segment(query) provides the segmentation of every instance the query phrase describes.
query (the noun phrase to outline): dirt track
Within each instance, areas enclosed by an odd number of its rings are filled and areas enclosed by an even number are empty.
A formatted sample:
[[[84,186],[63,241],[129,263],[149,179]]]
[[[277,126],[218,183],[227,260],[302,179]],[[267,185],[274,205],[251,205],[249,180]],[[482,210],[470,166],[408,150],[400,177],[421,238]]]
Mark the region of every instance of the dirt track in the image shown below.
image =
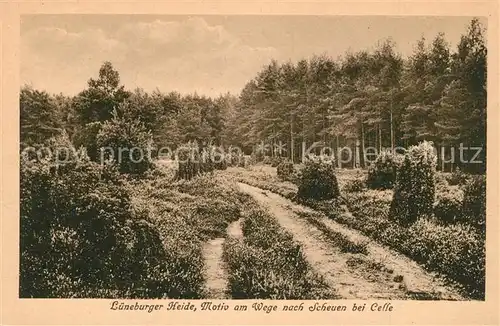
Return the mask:
[[[372,241],[365,236],[354,230],[349,229],[327,218],[315,218],[315,224],[300,216],[299,212],[309,212],[313,213],[311,209],[298,205],[283,197],[274,193],[239,182],[240,190],[250,195],[276,218],[280,225],[290,232],[298,242],[302,244],[308,261],[318,273],[324,276],[329,285],[343,298],[348,299],[356,298],[361,299],[377,298],[394,299],[460,300],[464,300],[456,290],[447,287],[434,275],[427,272],[415,262],[391,250]],[[330,234],[339,234],[354,243],[363,243],[366,247],[366,253],[356,253],[346,252],[329,240],[320,229],[332,231]]]

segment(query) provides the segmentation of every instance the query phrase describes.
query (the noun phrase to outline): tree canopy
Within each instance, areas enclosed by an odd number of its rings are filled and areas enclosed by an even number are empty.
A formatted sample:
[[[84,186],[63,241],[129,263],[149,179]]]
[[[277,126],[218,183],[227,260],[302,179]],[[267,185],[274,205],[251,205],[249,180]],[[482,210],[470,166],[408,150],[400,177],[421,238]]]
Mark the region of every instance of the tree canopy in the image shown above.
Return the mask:
[[[378,43],[372,51],[347,52],[343,57],[334,59],[326,55],[316,56],[294,62],[278,62],[274,59],[248,80],[239,95],[225,94],[212,98],[196,94],[165,93],[158,90],[149,93],[141,89],[127,90],[120,82],[120,75],[110,62],[104,62],[97,75],[89,79],[87,87],[74,97],[51,94],[24,86],[21,90],[20,102],[21,114],[21,140],[24,145],[42,142],[64,128],[77,143],[84,133],[99,133],[100,125],[112,119],[115,109],[123,120],[140,122],[146,131],[150,132],[156,146],[176,147],[186,142],[195,141],[199,143],[239,147],[249,153],[262,143],[269,145],[286,144],[285,150],[279,153],[269,150],[267,155],[281,155],[297,160],[301,159],[301,143],[321,142],[333,148],[361,144],[362,149],[371,146],[379,149],[413,145],[423,140],[431,140],[438,146],[486,147],[487,51],[483,28],[477,19],[473,19],[454,50],[447,42],[444,34],[440,33],[429,42],[423,38],[416,40],[413,54],[406,58],[397,53],[395,45],[390,39]],[[485,160],[486,153],[483,149],[480,159]],[[476,168],[484,171],[484,163]]]

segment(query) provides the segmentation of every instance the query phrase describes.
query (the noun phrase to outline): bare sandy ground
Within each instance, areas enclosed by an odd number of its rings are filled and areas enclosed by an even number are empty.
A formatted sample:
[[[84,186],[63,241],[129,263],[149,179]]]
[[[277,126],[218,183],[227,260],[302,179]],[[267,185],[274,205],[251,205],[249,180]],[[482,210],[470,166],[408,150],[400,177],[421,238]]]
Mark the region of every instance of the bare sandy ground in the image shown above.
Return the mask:
[[[308,261],[319,274],[323,275],[328,283],[343,299],[371,299],[375,298],[394,299],[463,300],[458,291],[447,286],[435,275],[427,272],[415,262],[375,242],[358,232],[326,218],[316,218],[315,224],[301,217],[298,212],[314,212],[310,209],[296,204],[281,196],[265,190],[242,183],[238,183],[241,191],[249,194],[275,217],[282,227],[292,233],[295,239],[302,244]],[[341,234],[354,243],[362,243],[366,245],[366,253],[352,253],[343,251],[331,241],[326,238],[324,233],[317,226],[320,222],[321,228],[331,230],[333,234]]]

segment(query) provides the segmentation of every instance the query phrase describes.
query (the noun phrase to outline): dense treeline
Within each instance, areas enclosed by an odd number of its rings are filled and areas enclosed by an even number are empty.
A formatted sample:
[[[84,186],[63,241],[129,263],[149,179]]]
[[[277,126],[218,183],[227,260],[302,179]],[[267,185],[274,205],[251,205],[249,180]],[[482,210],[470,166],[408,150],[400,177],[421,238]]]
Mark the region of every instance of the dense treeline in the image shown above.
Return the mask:
[[[433,141],[437,146],[446,146],[449,155],[451,146],[458,148],[460,143],[465,147],[484,147],[486,132],[486,48],[483,29],[478,20],[472,20],[467,32],[461,39],[455,51],[451,50],[442,33],[438,34],[428,47],[424,38],[417,42],[413,55],[405,60],[395,52],[393,43],[386,41],[379,44],[373,52],[347,53],[340,61],[324,56],[318,56],[295,63],[288,62],[280,64],[274,60],[244,87],[231,126],[232,139],[248,149],[262,141],[270,145],[282,142],[292,149],[286,155],[295,159],[300,158],[303,141],[309,147],[313,142],[320,141],[332,148],[355,145],[357,141],[363,153],[363,147],[372,146],[378,149],[398,146],[407,147],[423,140]],[[484,170],[483,164],[469,164],[469,169]],[[465,151],[465,157],[470,159],[475,151]],[[485,161],[485,149],[478,159]]]
[[[76,147],[85,146],[92,158],[97,155],[98,143],[110,144],[104,132],[114,129],[109,126],[103,131],[103,124],[134,123],[133,131],[140,140],[128,145],[151,145],[157,148],[167,146],[173,149],[187,142],[240,147],[248,154],[265,145],[269,155],[279,155],[298,160],[302,159],[303,142],[308,147],[315,142],[320,142],[334,149],[358,146],[362,151],[369,146],[378,149],[411,146],[423,140],[433,141],[447,161],[439,160],[438,168],[447,170],[461,165],[458,161],[459,146],[484,148],[474,160],[485,162],[486,128],[486,62],[487,52],[483,28],[475,18],[453,52],[441,33],[428,46],[423,38],[417,41],[414,52],[409,58],[402,58],[395,50],[394,44],[388,40],[378,44],[374,51],[347,53],[343,58],[335,60],[326,56],[316,56],[296,62],[279,63],[273,60],[248,82],[238,97],[228,94],[213,98],[193,94],[185,95],[156,91],[148,93],[140,89],[129,91],[121,84],[118,73],[108,61],[100,69],[98,79],[89,79],[87,88],[74,97],[48,94],[25,86],[21,90],[21,140],[24,146],[41,143],[65,128]],[[462,168],[477,172],[485,171],[483,164],[462,164]],[[471,161],[477,150],[464,150],[464,158]],[[271,149],[279,143],[287,145],[280,154]],[[451,147],[455,148],[455,164],[449,164]],[[361,155],[359,164],[365,166],[365,158]],[[146,137],[138,137],[139,133],[148,133]]]
[[[113,133],[109,124],[123,127],[127,124],[131,132],[137,139],[142,134],[149,134],[143,142],[150,141],[153,148],[169,147],[173,149],[185,143],[195,141],[201,144],[221,145],[226,143],[225,121],[230,109],[238,99],[228,93],[213,99],[195,94],[183,95],[175,92],[165,93],[158,91],[148,93],[140,89],[130,91],[120,84],[119,73],[115,70],[110,62],[105,62],[100,69],[97,79],[89,79],[87,88],[75,96],[54,95],[25,86],[21,88],[20,99],[21,121],[21,148],[45,144],[47,140],[65,130],[76,147],[85,146],[91,158],[97,156],[98,135]],[[126,132],[122,127],[121,132]]]

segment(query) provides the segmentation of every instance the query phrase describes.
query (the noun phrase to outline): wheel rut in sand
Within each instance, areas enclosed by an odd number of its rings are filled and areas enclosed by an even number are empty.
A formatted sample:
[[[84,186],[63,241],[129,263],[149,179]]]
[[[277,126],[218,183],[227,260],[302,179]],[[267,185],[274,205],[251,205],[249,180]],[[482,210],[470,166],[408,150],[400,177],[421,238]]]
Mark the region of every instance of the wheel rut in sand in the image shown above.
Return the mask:
[[[211,299],[226,299],[230,298],[228,291],[228,278],[226,265],[223,258],[223,248],[226,238],[216,238],[205,243],[203,247],[203,256],[205,260],[205,278],[206,282],[205,286],[207,294],[206,296]],[[241,229],[241,219],[232,223],[231,223],[227,229],[227,236],[237,239],[241,239],[243,235]]]
[[[306,258],[311,265],[342,298],[349,299],[423,299],[432,299],[459,300],[460,296],[455,291],[447,289],[419,266],[414,262],[393,252],[375,243],[366,237],[331,220],[324,219],[325,226],[351,239],[367,241],[368,254],[343,252],[340,248],[332,243],[318,227],[297,215],[296,210],[313,210],[300,206],[277,194],[242,183],[238,183],[240,190],[250,195],[273,215],[282,227],[291,233],[294,237],[303,247]]]
[[[214,299],[222,299],[226,298],[227,280],[226,270],[224,264],[223,257],[222,259],[223,246],[225,239],[223,238],[216,238],[205,243],[203,247],[203,256],[205,260],[205,273],[207,296]]]

